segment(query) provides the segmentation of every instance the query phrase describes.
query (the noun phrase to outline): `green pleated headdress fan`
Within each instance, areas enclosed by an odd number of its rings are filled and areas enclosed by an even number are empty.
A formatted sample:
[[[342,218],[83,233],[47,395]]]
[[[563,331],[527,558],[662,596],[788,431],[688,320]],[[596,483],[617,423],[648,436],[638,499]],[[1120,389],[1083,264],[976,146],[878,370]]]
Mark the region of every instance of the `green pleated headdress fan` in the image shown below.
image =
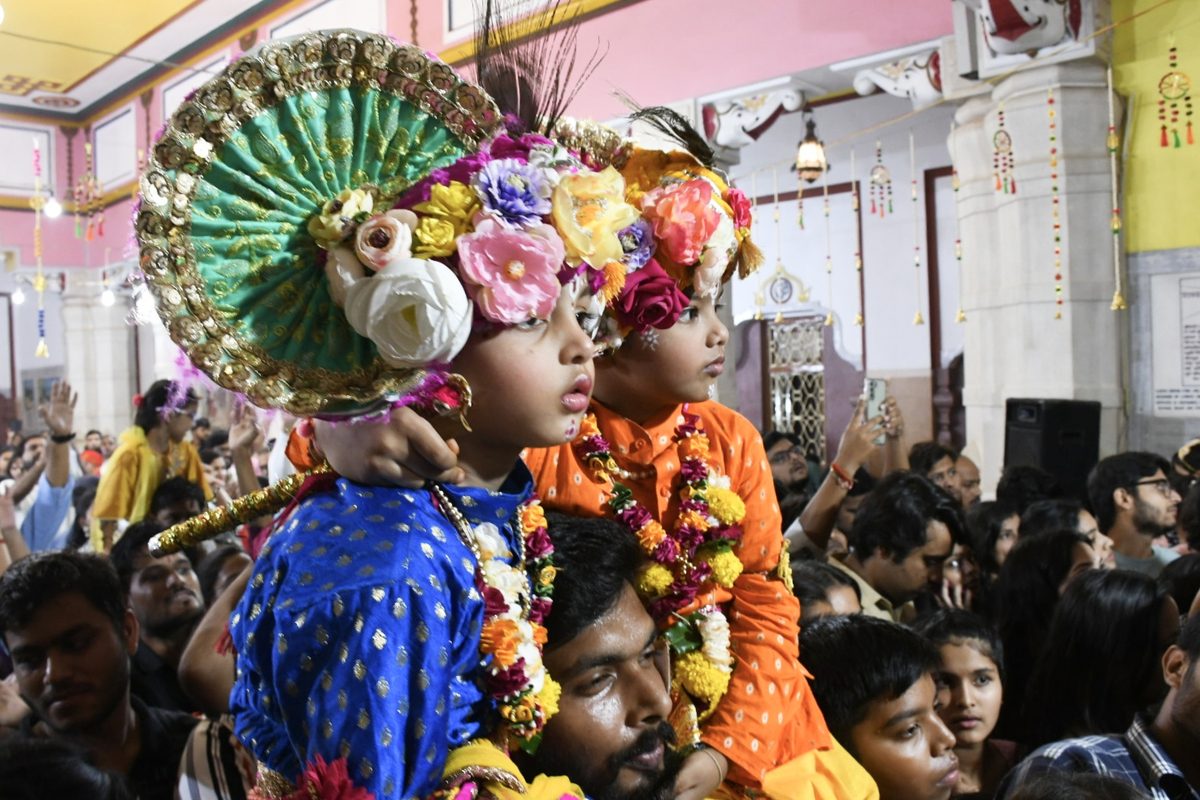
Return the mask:
[[[267,43],[243,56],[194,93],[174,114],[154,148],[142,183],[136,222],[141,267],[166,327],[195,365],[218,384],[243,395],[262,408],[282,408],[296,415],[343,414],[366,410],[383,398],[410,391],[424,375],[420,370],[399,370],[384,363],[371,341],[355,332],[329,294],[322,253],[305,226],[340,191],[371,186],[378,207],[388,207],[408,186],[473,152],[500,129],[501,117],[490,97],[420,50],[383,36],[343,30],[319,32]]]

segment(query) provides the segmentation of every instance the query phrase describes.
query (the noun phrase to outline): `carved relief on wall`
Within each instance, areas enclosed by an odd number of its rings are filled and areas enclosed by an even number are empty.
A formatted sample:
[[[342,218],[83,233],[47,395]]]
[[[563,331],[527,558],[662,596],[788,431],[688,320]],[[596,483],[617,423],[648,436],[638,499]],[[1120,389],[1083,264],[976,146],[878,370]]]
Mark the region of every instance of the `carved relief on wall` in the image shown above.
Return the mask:
[[[754,141],[773,124],[781,114],[799,110],[804,102],[803,93],[795,89],[783,89],[772,92],[705,104],[702,108],[704,134],[709,141],[719,146],[734,149],[744,147]]]
[[[891,95],[908,98],[912,101],[914,109],[920,109],[933,103],[942,98],[941,60],[939,50],[935,50],[899,59],[886,64],[858,71],[853,80],[854,89],[861,95],[868,95],[880,89]]]

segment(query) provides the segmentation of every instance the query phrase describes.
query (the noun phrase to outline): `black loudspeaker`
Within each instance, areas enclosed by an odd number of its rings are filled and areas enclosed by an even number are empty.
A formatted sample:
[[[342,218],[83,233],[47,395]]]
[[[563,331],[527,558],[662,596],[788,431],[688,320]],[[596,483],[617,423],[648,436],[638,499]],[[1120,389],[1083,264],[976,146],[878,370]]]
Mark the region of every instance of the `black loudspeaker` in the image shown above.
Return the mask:
[[[1039,468],[1057,477],[1068,495],[1082,499],[1086,498],[1086,482],[1088,474],[1099,458],[1099,439],[1101,408],[1100,402],[1050,399],[1007,399],[1006,407],[1005,467],[1030,466]]]

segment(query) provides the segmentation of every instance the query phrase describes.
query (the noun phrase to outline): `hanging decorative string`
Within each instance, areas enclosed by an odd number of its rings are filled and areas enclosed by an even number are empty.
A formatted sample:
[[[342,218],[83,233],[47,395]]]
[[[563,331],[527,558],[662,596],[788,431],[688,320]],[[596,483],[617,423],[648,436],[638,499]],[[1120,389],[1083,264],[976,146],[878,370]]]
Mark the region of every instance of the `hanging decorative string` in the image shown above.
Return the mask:
[[[49,353],[45,338],[45,325],[44,292],[47,284],[43,270],[42,211],[47,201],[42,195],[40,149],[36,138],[33,138],[33,160],[34,192],[29,203],[35,214],[34,221],[34,254],[36,262],[36,274],[34,280],[34,285],[38,300],[37,326],[39,338],[34,357],[49,358]]]
[[[1016,194],[1015,172],[1014,167],[1013,144],[1011,137],[1005,127],[1004,104],[1002,100],[998,105],[998,128],[993,137],[993,157],[995,184],[995,191],[1007,194]]]
[[[1120,142],[1115,126],[1114,93],[1112,67],[1110,62],[1107,69],[1107,93],[1109,125],[1106,144],[1109,151],[1111,195],[1113,212],[1111,222],[1114,280],[1115,287],[1113,299],[1110,308],[1114,311],[1127,310],[1127,304],[1123,294],[1123,284],[1120,261],[1120,232],[1122,227],[1121,212],[1119,205],[1117,152]]]
[[[853,238],[855,250],[854,257],[854,265],[856,272],[856,281],[858,296],[857,310],[855,318],[855,325],[860,326],[864,325],[862,287],[862,271],[863,265],[860,247],[861,233],[860,204],[859,189],[856,176],[855,151],[852,147],[850,156],[851,160],[851,203],[853,222]]]
[[[1053,238],[1054,247],[1055,309],[1055,320],[1061,320],[1063,304],[1060,205],[1058,179],[1057,117],[1055,105],[1054,90],[1051,85],[1048,90],[1049,143]]]
[[[781,216],[779,201],[778,174],[778,169],[773,171],[773,187],[774,221],[777,256],[777,266],[776,270],[781,276],[784,272],[782,257],[781,228],[780,224]],[[775,323],[782,323],[784,319],[781,306],[777,311],[775,319]]]
[[[958,308],[956,316],[956,323],[964,323],[967,319],[963,306],[962,298],[963,294],[963,271],[962,267],[963,253],[960,229],[959,202],[960,181],[956,166],[952,166],[952,178],[953,201],[956,269],[958,278]],[[957,165],[956,150],[956,130],[952,120],[951,127],[950,145],[952,165]]]
[[[913,133],[910,129],[910,157],[911,185],[914,245],[914,272],[916,284],[916,305],[917,309],[913,325],[924,325],[924,320],[921,310],[922,306],[921,275],[921,251],[919,233],[917,174],[915,154],[915,138]]]
[[[828,187],[828,168],[822,172],[823,182],[823,207],[826,245],[826,253],[825,268],[827,275],[827,294],[829,309],[825,322],[826,327],[832,326],[834,322],[833,307],[833,287],[831,245],[830,210]]]
[[[1195,143],[1191,117],[1193,113],[1190,91],[1191,87],[1190,77],[1185,73],[1178,70],[1178,54],[1173,34],[1169,39],[1168,62],[1169,70],[1160,80],[1158,87],[1160,98],[1158,102],[1159,112],[1158,117],[1161,123],[1161,132],[1160,145],[1165,148],[1171,146],[1172,141],[1175,148],[1181,148],[1182,142],[1178,127],[1182,111],[1186,124],[1186,141],[1189,146]],[[1167,133],[1170,126],[1170,137]]]
[[[85,142],[85,172],[74,187],[76,236],[92,242],[96,236],[103,236],[104,215],[102,207],[103,188],[94,171],[92,142]],[[83,216],[87,220],[85,229],[83,223]]]
[[[803,180],[800,176],[797,169],[797,219],[799,228],[803,231],[805,229],[804,216],[804,202],[803,198],[804,190]]]
[[[882,142],[877,140],[876,155],[876,162],[870,171],[869,176],[871,188],[871,214],[884,217],[885,213],[892,213],[892,184],[889,170],[882,162]]]

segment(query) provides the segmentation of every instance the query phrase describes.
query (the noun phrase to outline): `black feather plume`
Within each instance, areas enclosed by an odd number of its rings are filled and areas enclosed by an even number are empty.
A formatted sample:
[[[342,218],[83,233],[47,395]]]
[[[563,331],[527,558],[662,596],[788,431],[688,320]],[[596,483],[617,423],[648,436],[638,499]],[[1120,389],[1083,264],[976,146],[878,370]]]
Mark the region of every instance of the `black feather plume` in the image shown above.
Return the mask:
[[[496,102],[502,113],[516,118],[527,132],[548,135],[603,58],[598,48],[581,67],[578,60],[579,13],[570,15],[562,9],[567,0],[556,0],[540,10],[529,13],[527,0],[485,0],[475,34],[475,60],[477,81]]]
[[[631,121],[641,121],[651,126],[682,147],[708,169],[714,169],[715,153],[704,138],[683,116],[669,108],[661,106],[652,106],[641,108],[635,108],[630,115]]]

